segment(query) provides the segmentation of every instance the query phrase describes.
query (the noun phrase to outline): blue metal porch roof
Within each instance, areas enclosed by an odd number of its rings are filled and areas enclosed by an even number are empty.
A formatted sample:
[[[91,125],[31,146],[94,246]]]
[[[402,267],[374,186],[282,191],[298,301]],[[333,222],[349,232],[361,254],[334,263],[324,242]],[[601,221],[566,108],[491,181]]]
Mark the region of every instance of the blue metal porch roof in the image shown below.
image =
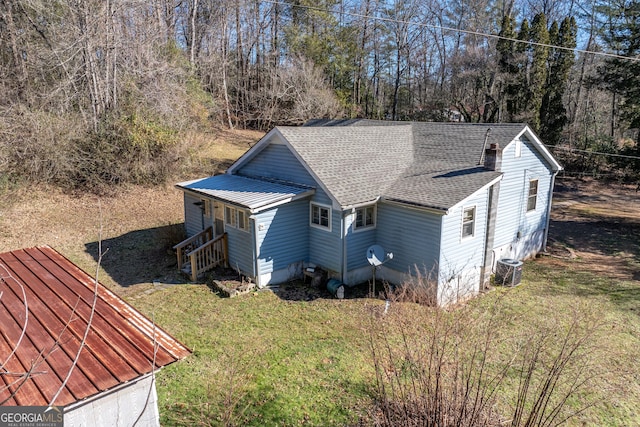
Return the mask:
[[[253,212],[256,212],[313,194],[316,189],[290,184],[285,184],[228,174],[224,174],[175,184],[177,188],[194,192],[249,209]]]

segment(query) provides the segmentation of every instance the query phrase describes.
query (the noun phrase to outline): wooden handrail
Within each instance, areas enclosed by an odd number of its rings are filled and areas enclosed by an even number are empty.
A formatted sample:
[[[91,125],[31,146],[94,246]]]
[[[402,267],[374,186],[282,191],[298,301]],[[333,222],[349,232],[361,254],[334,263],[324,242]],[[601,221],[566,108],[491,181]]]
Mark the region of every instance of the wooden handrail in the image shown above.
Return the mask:
[[[213,236],[213,230],[211,226],[210,226],[205,229],[191,237],[175,245],[173,248],[177,253],[178,269],[182,269],[183,265],[188,261],[188,253],[192,252],[196,248],[200,247],[207,242],[212,240]]]
[[[206,242],[197,248],[186,254],[191,264],[191,280],[195,282],[200,274],[220,265],[228,266],[228,250],[227,233],[224,234],[212,240]]]

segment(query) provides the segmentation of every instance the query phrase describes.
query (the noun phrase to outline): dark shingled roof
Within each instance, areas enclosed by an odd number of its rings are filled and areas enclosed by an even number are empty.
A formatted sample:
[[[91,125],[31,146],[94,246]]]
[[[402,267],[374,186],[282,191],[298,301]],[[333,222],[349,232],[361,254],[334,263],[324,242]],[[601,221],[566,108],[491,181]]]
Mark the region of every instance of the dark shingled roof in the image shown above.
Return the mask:
[[[278,129],[316,175],[342,206],[346,206],[374,200],[381,196],[381,189],[385,188],[401,177],[402,172],[412,160],[412,134],[410,125],[392,126],[348,127],[343,126],[330,128],[318,127],[279,127]]]
[[[301,127],[281,127],[277,128],[335,198],[343,207],[372,201],[378,198],[442,210],[447,210],[479,189],[497,179],[502,174],[484,168],[480,163],[487,130],[491,129],[486,143],[497,143],[503,148],[517,137],[525,128],[526,124],[486,124],[378,121],[359,119],[339,120],[314,120]]]

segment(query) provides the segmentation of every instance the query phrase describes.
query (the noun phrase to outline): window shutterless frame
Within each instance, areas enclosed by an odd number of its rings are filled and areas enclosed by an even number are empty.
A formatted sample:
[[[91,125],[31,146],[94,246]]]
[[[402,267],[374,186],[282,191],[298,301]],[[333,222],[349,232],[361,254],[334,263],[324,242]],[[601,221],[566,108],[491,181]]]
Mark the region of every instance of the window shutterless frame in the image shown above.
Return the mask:
[[[462,222],[462,229],[461,236],[463,239],[473,237],[475,233],[476,206],[472,206],[470,207],[466,207],[463,209]]]
[[[310,222],[311,226],[331,231],[331,207],[326,205],[317,204],[312,202],[310,205]]]
[[[537,202],[538,184],[538,179],[531,179],[529,182],[529,188],[527,202],[527,212],[536,211]]]
[[[376,224],[376,205],[371,205],[358,208],[355,210],[354,231],[359,231],[371,228],[375,228]]]

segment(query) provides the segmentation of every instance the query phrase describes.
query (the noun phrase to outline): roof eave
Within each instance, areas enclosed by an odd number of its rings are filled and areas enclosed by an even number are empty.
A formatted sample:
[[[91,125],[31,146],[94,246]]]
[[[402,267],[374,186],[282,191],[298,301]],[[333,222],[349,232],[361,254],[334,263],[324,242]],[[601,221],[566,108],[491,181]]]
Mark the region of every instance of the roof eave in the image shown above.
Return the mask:
[[[524,128],[515,136],[514,140],[518,139],[525,134],[533,141],[544,158],[548,161],[551,166],[552,171],[558,172],[564,169],[558,162],[535,133],[529,126],[525,124]]]
[[[302,199],[315,194],[315,188],[310,188],[303,192],[293,195],[287,195],[275,200],[271,200],[265,203],[253,205],[240,203],[236,201],[208,193],[204,191],[183,186],[186,183],[176,184],[177,188],[186,193],[189,193],[195,196],[218,200],[230,205],[244,209],[248,209],[253,214],[294,201]]]
[[[404,200],[384,197],[381,197],[380,200],[382,202],[419,210],[423,211],[427,211],[435,214],[444,215],[448,214],[448,209],[444,207],[417,203]]]

